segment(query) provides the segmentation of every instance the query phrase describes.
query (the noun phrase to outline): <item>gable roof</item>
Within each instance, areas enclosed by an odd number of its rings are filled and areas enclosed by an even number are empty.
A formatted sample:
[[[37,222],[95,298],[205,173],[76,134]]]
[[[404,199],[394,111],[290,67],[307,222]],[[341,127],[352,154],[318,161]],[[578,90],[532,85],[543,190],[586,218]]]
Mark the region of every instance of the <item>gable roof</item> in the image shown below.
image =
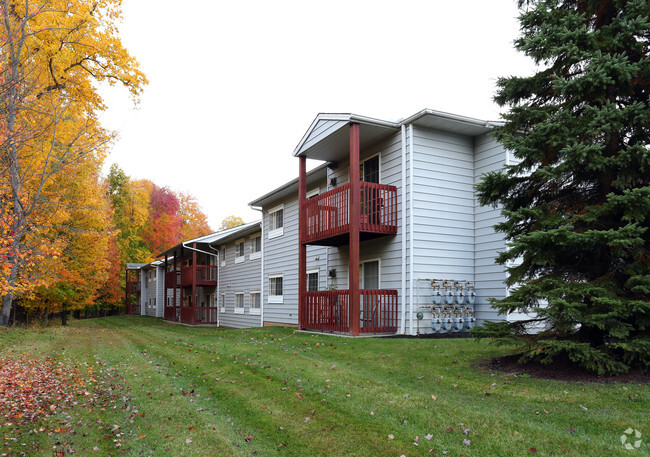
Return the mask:
[[[195,243],[205,249],[207,249],[209,245],[220,244],[254,233],[257,231],[261,231],[261,221],[256,221],[229,229],[220,231],[190,240],[184,241],[158,254],[157,257],[161,257],[174,252],[175,250],[185,246],[189,246]]]

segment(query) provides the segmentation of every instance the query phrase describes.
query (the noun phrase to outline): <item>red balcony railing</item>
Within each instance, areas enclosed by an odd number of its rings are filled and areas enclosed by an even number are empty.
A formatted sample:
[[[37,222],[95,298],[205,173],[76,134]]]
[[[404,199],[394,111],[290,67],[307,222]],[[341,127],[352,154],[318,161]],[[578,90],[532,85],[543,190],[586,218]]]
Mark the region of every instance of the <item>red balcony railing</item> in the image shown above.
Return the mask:
[[[350,229],[349,210],[349,201],[350,185],[346,184],[303,202],[306,221],[305,243],[313,243],[329,239],[334,239],[348,233]],[[397,233],[397,187],[366,182],[361,182],[360,232],[377,236],[386,235],[392,235]]]
[[[141,284],[139,280],[133,280],[131,281],[127,281],[126,285],[127,289],[127,292],[132,293],[142,292],[141,291]]]
[[[190,325],[217,325],[217,307],[181,307],[180,317],[182,323]]]
[[[350,331],[350,319],[349,290],[335,290],[331,291],[322,291],[304,292],[301,327],[312,329],[345,333]],[[397,331],[397,290],[361,289],[360,293],[361,297],[359,318],[361,333],[384,333]]]
[[[172,322],[176,322],[177,320],[176,315],[177,317],[177,311],[178,307],[172,306],[165,306],[164,311],[164,320],[167,321]]]
[[[196,285],[200,285],[217,286],[217,266],[197,265],[196,268]],[[194,268],[190,266],[181,269],[181,286],[185,287],[190,286],[194,283]]]
[[[180,286],[180,275],[178,271],[170,271],[165,273],[165,287],[169,288],[173,288],[175,286],[173,285]]]
[[[126,309],[126,314],[129,315],[140,315],[141,313],[141,306],[138,301],[138,303],[134,304],[127,304]]]

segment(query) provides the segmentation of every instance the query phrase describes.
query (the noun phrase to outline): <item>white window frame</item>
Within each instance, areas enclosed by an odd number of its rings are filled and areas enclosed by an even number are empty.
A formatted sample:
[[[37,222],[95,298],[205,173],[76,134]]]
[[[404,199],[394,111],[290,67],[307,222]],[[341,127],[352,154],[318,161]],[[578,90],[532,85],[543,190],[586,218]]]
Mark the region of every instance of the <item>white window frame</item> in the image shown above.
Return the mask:
[[[235,256],[235,264],[237,264],[241,263],[245,261],[245,241],[244,239],[240,239],[235,242],[234,250],[236,255]],[[241,249],[239,249],[239,246],[241,246]]]
[[[260,315],[261,313],[261,291],[257,290],[252,290],[254,291],[250,291],[249,296],[250,303],[249,304],[249,313],[252,315]],[[259,296],[259,307],[253,307],[254,304],[253,295],[256,294]]]
[[[237,314],[244,314],[245,310],[245,293],[242,291],[238,292],[235,292],[235,302],[234,313]],[[237,307],[237,299],[239,295],[241,298],[241,307]]]
[[[272,279],[281,278],[282,278],[282,290],[284,293],[284,275],[282,274],[276,274],[272,275],[269,275],[268,280],[268,285],[269,289],[268,296],[268,303],[283,303],[283,294],[281,295],[276,295],[272,294],[271,281]]]
[[[317,291],[320,290],[320,270],[318,269],[314,269],[306,271],[306,280],[307,290],[308,292],[309,284],[309,275],[314,273],[318,275],[317,290]]]
[[[309,191],[307,192],[305,198],[308,199],[319,195],[320,193],[320,188],[316,188]]]
[[[283,235],[284,231],[284,223],[285,219],[284,204],[277,206],[268,210],[269,227],[268,238],[272,239]],[[280,210],[284,211],[283,212],[283,216],[282,227],[277,228],[273,228],[272,222],[274,221],[273,214]]]
[[[226,299],[225,301],[226,296],[225,292],[221,292],[220,295],[220,299],[221,301],[219,305],[220,307],[220,311],[221,313],[225,313],[226,311]]]
[[[261,251],[262,246],[261,233],[260,235],[254,236],[250,238],[250,254],[249,256],[250,260],[259,259],[261,258],[262,254],[262,249]],[[259,239],[260,250],[256,251],[253,251],[253,242],[257,239]]]
[[[220,247],[219,255],[220,259],[221,267],[225,267],[226,265],[226,254],[227,250],[225,246],[221,248]]]
[[[365,288],[363,271],[363,264],[373,262],[378,262],[378,288],[381,289],[381,258],[373,258],[372,259],[368,259],[360,261],[359,278],[359,288],[361,289]]]

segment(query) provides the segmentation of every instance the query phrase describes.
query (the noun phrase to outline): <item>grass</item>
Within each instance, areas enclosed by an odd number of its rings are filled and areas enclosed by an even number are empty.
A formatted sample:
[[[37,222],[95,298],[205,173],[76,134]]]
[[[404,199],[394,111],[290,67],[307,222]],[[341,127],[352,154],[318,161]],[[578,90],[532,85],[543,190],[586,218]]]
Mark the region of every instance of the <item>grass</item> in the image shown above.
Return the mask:
[[[503,354],[504,349],[471,340],[357,339],[299,333],[283,328],[262,328],[243,330],[183,327],[144,317],[117,317],[74,322],[69,328],[53,327],[38,330],[8,329],[0,331],[0,370],[3,357],[44,360],[74,368],[78,374],[76,398],[66,405],[51,399],[57,409],[30,422],[0,417],[0,456],[60,456],[72,454],[88,456],[253,456],[443,456],[618,456],[647,455],[650,449],[650,394],[646,385],[566,383],[475,369],[480,359]],[[643,435],[641,448],[630,451],[623,448],[619,438],[627,428],[638,429]]]

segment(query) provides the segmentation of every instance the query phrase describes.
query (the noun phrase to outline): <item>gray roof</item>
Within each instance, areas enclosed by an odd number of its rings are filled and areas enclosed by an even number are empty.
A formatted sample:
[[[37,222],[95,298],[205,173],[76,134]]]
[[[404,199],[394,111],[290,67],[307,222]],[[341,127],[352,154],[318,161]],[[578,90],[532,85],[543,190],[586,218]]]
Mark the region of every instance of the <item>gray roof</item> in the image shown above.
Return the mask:
[[[182,242],[157,255],[157,257],[168,255],[182,246],[189,246],[195,243],[200,246],[206,248],[210,245],[215,245],[222,244],[227,242],[256,232],[261,230],[261,221],[256,221],[236,227],[230,229],[224,230],[200,237]]]
[[[349,124],[358,124],[360,129],[360,146],[363,151],[393,134],[403,126],[412,125],[441,130],[472,136],[480,135],[490,130],[497,123],[429,109],[425,109],[407,118],[396,122],[382,120],[351,114],[344,114],[322,113],[317,116],[303,136],[293,153],[294,157],[303,156],[317,160],[341,160],[349,157]]]

